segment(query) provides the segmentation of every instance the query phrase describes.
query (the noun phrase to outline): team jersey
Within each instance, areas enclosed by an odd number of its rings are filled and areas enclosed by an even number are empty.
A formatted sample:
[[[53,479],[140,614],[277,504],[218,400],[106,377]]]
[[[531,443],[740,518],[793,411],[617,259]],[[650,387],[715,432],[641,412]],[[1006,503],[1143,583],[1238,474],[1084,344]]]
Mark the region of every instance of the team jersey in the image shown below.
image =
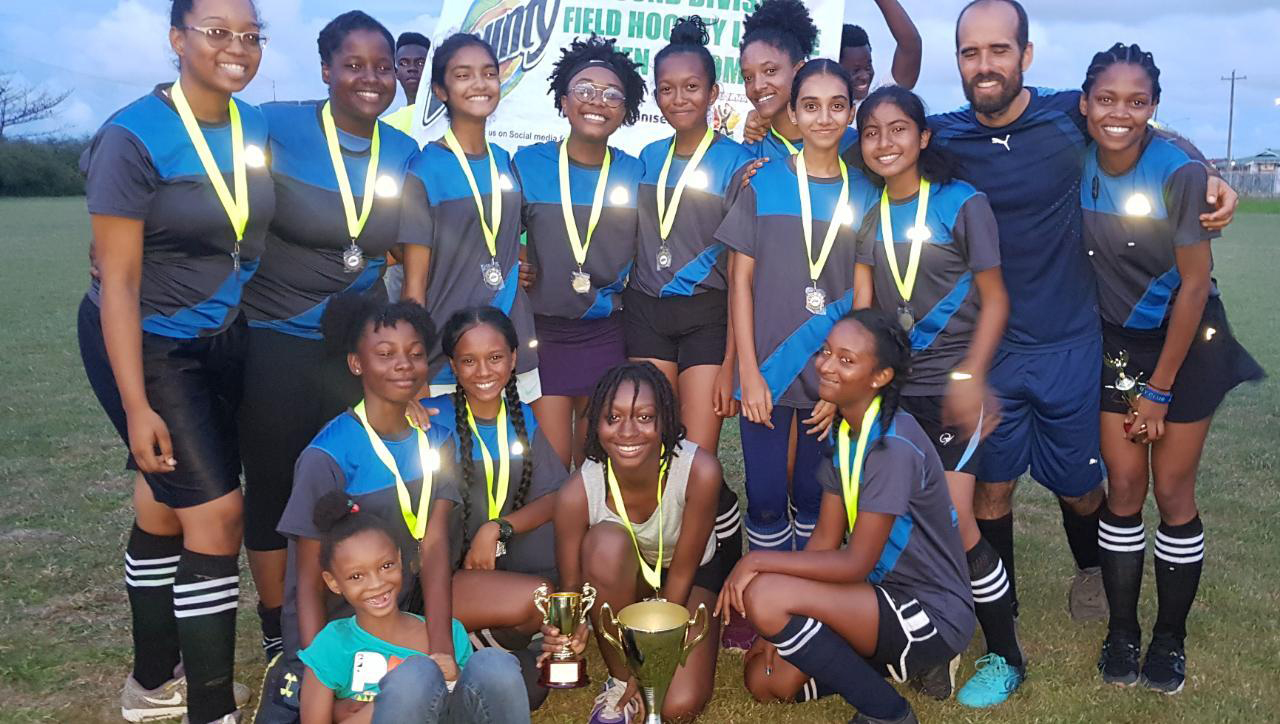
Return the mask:
[[[427,309],[436,326],[443,327],[454,312],[473,305],[492,305],[510,316],[522,343],[518,358],[518,373],[537,368],[537,354],[532,314],[527,295],[519,280],[522,193],[508,153],[498,145],[491,145],[501,190],[502,216],[496,239],[496,260],[503,278],[501,287],[495,290],[484,282],[482,267],[491,263],[475,200],[466,177],[452,151],[441,142],[433,142],[424,147],[410,165],[405,184],[400,237],[401,243],[422,245],[431,249],[430,273],[427,290]],[[468,156],[468,163],[481,196],[485,223],[491,218],[492,189],[487,154]],[[438,343],[432,353],[429,368],[431,384],[446,385],[456,381]]]
[[[537,270],[536,280],[528,293],[534,314],[574,319],[597,319],[607,317],[621,308],[621,293],[633,264],[637,247],[637,210],[638,186],[643,169],[638,159],[612,148],[603,204],[582,271],[590,276],[590,285],[585,293],[576,292],[571,284],[578,267],[571,247],[561,204],[562,197],[559,182],[559,142],[549,141],[521,148],[514,156],[515,173],[524,191],[523,218],[526,230],[529,259]],[[569,160],[570,201],[581,244],[587,242],[586,232],[601,167],[580,165]]]
[[[723,291],[727,289],[727,258],[723,245],[713,237],[741,188],[740,171],[754,158],[744,147],[726,136],[717,134],[686,186],[667,240],[672,260],[668,268],[659,268],[657,261],[661,240],[657,208],[657,183],[673,138],[665,138],[648,144],[639,155],[645,170],[639,186],[639,246],[629,283],[631,287],[652,297],[693,296],[710,290]],[[673,157],[666,181],[667,212],[672,213],[669,204],[675,187],[690,157],[677,154]]]
[[[425,656],[426,653],[399,646],[374,636],[360,627],[354,615],[329,622],[316,636],[308,647],[299,652],[299,657],[325,687],[332,691],[336,699],[351,699],[364,702],[373,702],[380,692],[379,683],[381,678],[411,656]],[[474,651],[464,627],[457,619],[452,619],[452,634],[455,661],[459,668],[464,667]],[[424,622],[423,617],[410,614]]]
[[[464,426],[461,431],[472,436],[472,475],[469,481],[461,469],[461,448],[453,395],[442,395],[422,400],[423,407],[439,410],[432,418],[432,434],[448,436],[456,462],[459,492],[469,500],[469,505],[455,507],[450,533],[455,536],[452,547],[461,550],[461,534],[464,522],[468,540],[472,540],[478,528],[489,519],[487,508],[488,485],[480,446],[475,443],[475,435]],[[530,407],[522,403],[521,410],[530,450],[510,455],[511,469],[507,496],[501,508],[502,515],[508,515],[515,510],[514,501],[520,482],[525,454],[532,455],[532,476],[524,505],[558,490],[570,474],[543,434]],[[554,528],[548,523],[532,531],[515,535],[507,544],[508,553],[496,562],[501,569],[555,577]],[[476,427],[497,471],[499,446],[496,419],[476,418]],[[509,446],[518,439],[510,417],[507,422]]]
[[[841,178],[808,180],[813,213],[811,259],[816,259],[835,214],[843,214],[831,250],[817,282],[825,297],[825,313],[813,314],[806,307],[806,290],[812,284],[802,228],[801,205],[793,158],[763,165],[738,197],[714,238],[733,250],[754,259],[753,298],[755,348],[760,371],[769,387],[775,404],[807,409],[817,403],[818,375],[811,361],[834,324],[852,309],[857,223],[875,202],[876,189],[857,169],[849,168],[848,212],[838,212]]]
[[[366,192],[374,193],[374,202],[357,242],[364,256],[364,266],[357,274],[345,271],[342,254],[352,243],[320,115],[325,101],[267,103],[261,107],[270,129],[270,161],[276,196],[276,211],[258,271],[244,291],[244,308],[250,325],[310,339],[321,339],[320,321],[329,300],[334,294],[366,292],[376,287],[380,294],[386,254],[398,240],[401,208],[401,190],[408,165],[418,151],[415,141],[383,122],[379,128],[380,149],[375,189],[364,189],[370,154],[370,140],[338,131],[339,144],[358,215]]]
[[[267,123],[259,108],[235,99],[245,139],[249,216],[239,248],[239,270],[234,263],[235,231],[168,94],[172,83],[158,85],[153,91],[116,112],[99,129],[81,159],[81,170],[86,173],[86,203],[90,214],[128,218],[143,221],[142,260],[139,295],[142,331],[170,338],[187,339],[216,334],[227,328],[237,317],[243,288],[257,270],[275,205],[275,193],[264,158],[268,140]],[[230,192],[235,194],[230,127],[229,123],[199,125]],[[91,301],[99,302],[100,282],[94,279],[89,292]]]
[[[1099,335],[1096,287],[1083,246],[1079,190],[1088,135],[1079,107],[1079,91],[1055,92],[1029,86],[1030,103],[1019,119],[998,129],[983,125],[970,107],[929,118],[934,140],[960,162],[959,176],[987,195],[999,227],[1001,265],[1011,304],[1010,314],[1002,348],[1010,350],[1047,351],[1076,344],[1082,339]]]
[[[857,497],[857,513],[878,513],[894,516],[894,523],[878,560],[866,582],[881,586],[898,600],[917,599],[950,649],[957,652],[968,646],[975,624],[967,562],[959,533],[957,513],[952,503],[943,468],[933,445],[914,418],[901,410],[895,414],[887,430],[882,430],[879,418],[874,421],[866,450]],[[818,479],[825,492],[844,498],[838,446],[832,444],[833,460],[819,466]]]
[[[909,305],[915,321],[910,336],[912,348],[911,371],[902,393],[910,395],[933,395],[945,393],[949,373],[961,363],[968,351],[980,310],[980,300],[973,275],[1000,265],[997,224],[985,196],[964,181],[954,181],[931,189],[925,223],[931,233],[920,249],[918,272]],[[880,207],[878,200],[871,212],[866,215],[858,238],[858,262],[873,266],[874,305],[896,319],[902,299],[886,257]],[[897,272],[905,278],[912,243],[906,233],[914,226],[919,202],[918,194],[899,202],[889,202]]]
[[[1221,234],[1205,230],[1200,223],[1199,215],[1213,210],[1206,201],[1207,169],[1172,140],[1149,133],[1147,144],[1133,169],[1114,177],[1099,166],[1095,145],[1086,156],[1080,201],[1083,208],[1087,254],[1097,275],[1101,313],[1105,322],[1135,330],[1153,330],[1165,325],[1181,282],[1175,259],[1175,249],[1217,237]],[[1210,294],[1217,295],[1216,286]]]
[[[760,140],[743,144],[755,159],[766,158],[772,161],[786,160],[792,153],[777,135],[770,131]],[[858,144],[859,136],[855,127],[847,127],[843,132],[838,151],[844,156],[852,152],[855,156],[860,152],[854,148]],[[803,139],[788,140],[797,151],[803,149]]]

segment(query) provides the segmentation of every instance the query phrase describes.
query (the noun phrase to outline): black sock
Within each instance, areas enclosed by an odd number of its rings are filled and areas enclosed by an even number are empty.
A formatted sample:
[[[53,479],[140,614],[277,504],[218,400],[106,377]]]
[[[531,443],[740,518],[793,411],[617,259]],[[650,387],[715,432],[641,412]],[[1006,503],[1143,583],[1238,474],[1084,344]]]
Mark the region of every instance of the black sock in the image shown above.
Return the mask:
[[[145,689],[155,689],[173,677],[175,668],[179,662],[179,652],[173,606],[172,586],[182,548],[182,536],[158,536],[141,530],[135,522],[125,551],[125,581],[132,617],[132,631],[134,650],[133,679]]]
[[[1127,636],[1135,642],[1139,641],[1141,634],[1137,610],[1143,573],[1146,543],[1141,511],[1131,516],[1118,516],[1104,506],[1100,519],[1098,534],[1101,568],[1110,614],[1108,627],[1109,633]]]
[[[282,607],[266,608],[260,601],[257,607],[262,631],[262,646],[268,662],[276,655],[283,652],[283,644],[281,620]]]
[[[765,638],[776,645],[782,658],[838,693],[853,707],[868,717],[893,720],[903,717],[910,707],[893,687],[835,631],[815,619],[793,615],[779,634]]]
[[[1001,559],[993,547],[983,538],[966,553],[976,616],[981,626],[989,652],[999,654],[1011,665],[1019,667],[1023,665],[1023,655],[1017,640],[1012,603],[1011,587]]]
[[[1190,521],[1182,525],[1172,526],[1162,521],[1157,531],[1155,546],[1155,567],[1158,597],[1158,609],[1157,618],[1153,631],[1153,638],[1173,639],[1181,647],[1186,635],[1186,620],[1198,589],[1204,559],[1204,537],[1202,524],[1198,515]]]
[[[998,519],[976,519],[982,538],[992,546],[1001,558],[1010,586],[1009,593],[1013,615],[1017,618],[1018,612],[1018,605],[1014,559],[1013,516],[1012,512]]]
[[[1082,570],[1100,566],[1098,524],[1100,513],[1105,507],[1105,500],[1091,513],[1084,515],[1078,514],[1060,498],[1059,502],[1064,530],[1077,568]]]
[[[830,687],[822,684],[812,677],[806,680],[801,690],[795,697],[795,702],[801,703],[813,701],[838,693]]]
[[[236,709],[233,693],[233,680],[236,618],[239,576],[236,555],[215,556],[202,554],[184,549],[178,564],[173,591],[174,614],[177,620],[178,639],[188,683],[188,718],[195,724],[214,721]]]

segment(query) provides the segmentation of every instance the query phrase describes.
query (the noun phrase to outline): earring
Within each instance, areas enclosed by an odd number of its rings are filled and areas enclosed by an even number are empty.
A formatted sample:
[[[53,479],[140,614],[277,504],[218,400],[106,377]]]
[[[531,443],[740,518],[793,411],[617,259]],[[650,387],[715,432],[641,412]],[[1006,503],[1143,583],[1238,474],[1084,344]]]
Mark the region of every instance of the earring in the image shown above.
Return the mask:
[[[878,388],[880,384],[872,382],[874,383],[871,384],[872,388]]]

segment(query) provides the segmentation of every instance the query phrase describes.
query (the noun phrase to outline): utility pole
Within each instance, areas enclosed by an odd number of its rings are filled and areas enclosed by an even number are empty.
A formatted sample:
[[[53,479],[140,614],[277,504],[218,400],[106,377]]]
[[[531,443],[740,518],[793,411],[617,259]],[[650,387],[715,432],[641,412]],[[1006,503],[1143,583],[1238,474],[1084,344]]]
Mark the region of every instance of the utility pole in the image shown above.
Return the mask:
[[[1233,167],[1232,138],[1233,131],[1234,111],[1234,97],[1235,85],[1237,81],[1247,80],[1247,76],[1237,76],[1234,68],[1229,77],[1222,77],[1221,80],[1230,82],[1229,118],[1227,148],[1227,167],[1230,171]]]

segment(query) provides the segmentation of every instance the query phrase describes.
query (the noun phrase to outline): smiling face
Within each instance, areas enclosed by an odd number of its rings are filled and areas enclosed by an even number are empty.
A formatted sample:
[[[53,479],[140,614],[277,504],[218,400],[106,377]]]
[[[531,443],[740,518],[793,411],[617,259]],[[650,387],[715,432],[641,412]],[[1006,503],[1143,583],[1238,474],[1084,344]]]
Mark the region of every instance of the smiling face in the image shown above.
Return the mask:
[[[572,135],[581,139],[604,143],[621,126],[625,112],[625,91],[621,81],[612,70],[594,64],[584,69],[569,80],[568,91],[561,101],[563,112],[570,124]],[[607,90],[611,98],[616,93],[622,94],[623,102],[612,108],[604,98]],[[579,95],[592,98],[585,102]]]
[[[1143,141],[1147,124],[1158,106],[1153,97],[1153,84],[1146,70],[1137,64],[1114,63],[1097,75],[1088,95],[1081,98],[1081,111],[1087,121],[1088,131],[1099,147],[1109,152],[1122,152],[1139,146]]]
[[[801,64],[792,62],[786,53],[766,42],[758,40],[749,44],[741,51],[740,62],[744,84],[745,94],[761,118],[770,119],[780,112],[784,112],[789,102],[794,77]]]
[[[706,76],[706,70],[700,57],[692,52],[673,52],[663,58],[656,75],[656,102],[665,119],[678,132],[705,127],[709,107],[719,98],[719,86]]]
[[[341,46],[334,51],[328,63],[322,65],[322,77],[330,89],[329,95],[335,115],[372,121],[384,113],[395,97],[395,74],[391,47],[381,33],[367,29],[357,29],[347,33]]]
[[[478,324],[462,334],[455,346],[450,364],[458,381],[462,386],[468,400],[472,405],[496,401],[502,394],[515,369],[517,355],[499,329],[487,324]]]
[[[1023,73],[1031,64],[1033,49],[1029,42],[1025,49],[1020,49],[1018,43],[1018,14],[1012,6],[1003,2],[992,2],[970,6],[960,18],[957,28],[957,59],[965,96],[977,113],[996,114],[1009,107],[1023,89]]]
[[[401,551],[384,531],[366,529],[347,538],[334,547],[329,569],[321,573],[328,588],[348,601],[359,615],[378,617],[396,615],[398,611],[397,600],[403,581]]]
[[[858,132],[862,156],[869,169],[883,178],[888,179],[915,168],[921,152],[929,144],[930,130],[920,128],[896,103],[885,101],[877,104],[866,117]]]
[[[427,351],[419,334],[408,322],[401,321],[393,325],[384,325],[375,330],[372,321],[367,324],[357,345],[357,352],[348,355],[348,363],[352,373],[360,377],[366,398],[375,397],[397,404],[404,404],[411,400],[427,380]]]
[[[405,93],[407,100],[411,103],[415,101],[424,71],[429,50],[421,45],[409,44],[401,47],[395,54],[395,74]]]
[[[795,107],[789,110],[792,119],[800,129],[806,147],[820,151],[836,149],[852,117],[853,109],[848,86],[840,77],[823,72],[806,77],[799,89]]]
[[[433,85],[433,91],[439,99],[447,104],[451,116],[461,116],[477,119],[485,119],[496,110],[501,92],[498,67],[494,58],[484,47],[474,44],[468,44],[458,49],[447,62],[444,75],[444,85]]]
[[[216,47],[204,33],[190,28],[220,28],[239,33],[261,31],[261,25],[253,4],[248,0],[196,0],[184,19],[186,29],[170,28],[170,41],[172,49],[179,56],[183,76],[209,89],[228,94],[242,91],[257,73],[262,57],[261,46],[250,45],[233,38],[223,47]]]
[[[653,390],[648,384],[638,384],[628,379],[620,383],[612,400],[601,415],[597,432],[601,445],[615,468],[635,468],[659,456],[661,451],[661,432],[659,428],[656,398]]]
[[[839,63],[849,72],[853,82],[855,101],[860,101],[868,95],[874,75],[871,50],[869,46],[844,47],[840,52]]]
[[[895,376],[892,368],[881,367],[877,358],[875,338],[872,333],[855,320],[845,319],[837,323],[832,329],[815,359],[815,366],[819,376],[819,398],[840,407],[850,406],[876,394]]]

